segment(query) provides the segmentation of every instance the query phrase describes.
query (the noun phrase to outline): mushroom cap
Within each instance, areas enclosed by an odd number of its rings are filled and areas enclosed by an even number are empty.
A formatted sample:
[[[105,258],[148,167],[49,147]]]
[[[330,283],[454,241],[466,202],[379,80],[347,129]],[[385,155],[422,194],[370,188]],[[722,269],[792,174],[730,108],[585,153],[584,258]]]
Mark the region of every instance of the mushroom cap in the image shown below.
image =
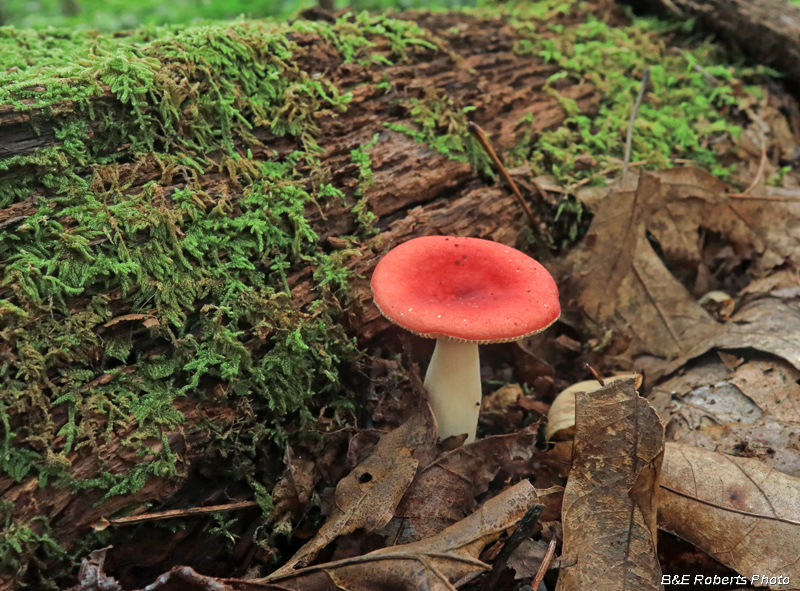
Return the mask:
[[[371,282],[375,304],[389,320],[421,336],[431,338],[450,338],[481,343],[514,341],[544,330],[561,315],[557,287],[553,278],[541,264],[514,248],[484,239],[432,236],[412,239],[398,246],[385,255],[375,269]]]

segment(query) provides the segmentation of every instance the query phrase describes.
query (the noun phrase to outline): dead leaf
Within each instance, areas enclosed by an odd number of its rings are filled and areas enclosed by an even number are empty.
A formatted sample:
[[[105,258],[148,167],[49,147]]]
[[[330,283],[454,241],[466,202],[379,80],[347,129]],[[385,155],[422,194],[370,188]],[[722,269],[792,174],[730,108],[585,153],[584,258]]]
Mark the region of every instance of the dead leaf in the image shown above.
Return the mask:
[[[528,460],[536,451],[535,446],[538,423],[516,433],[488,437],[445,453],[418,472],[399,505],[391,522],[380,532],[390,545],[411,543],[437,534],[447,527],[469,515],[475,509],[475,497],[487,491],[490,483],[502,468],[508,468],[516,460]],[[545,520],[557,518],[552,515]]]
[[[783,360],[773,361],[753,361],[742,365],[736,369],[731,381],[761,409],[770,413],[784,422],[800,423],[800,374],[798,370]]]
[[[602,388],[601,384],[596,380],[587,380],[573,384],[558,394],[549,410],[545,434],[546,440],[572,440],[574,436],[575,416],[575,397],[578,392],[588,393]],[[639,374],[624,374],[604,379],[605,384],[624,379],[633,379],[637,388],[641,385],[643,377]]]
[[[768,582],[771,589],[797,589],[800,571],[800,479],[785,475],[754,459],[734,457],[675,443],[667,443],[659,495],[659,525],[696,545],[753,582],[755,586],[766,586],[770,577],[780,578],[779,582]],[[753,581],[755,575],[767,577]]]
[[[514,552],[508,562],[508,566],[515,571],[515,579],[533,578],[537,573],[548,549],[549,543],[547,539],[534,540],[529,538],[523,541],[520,545]],[[573,561],[564,560],[560,558],[553,558],[550,563],[548,570],[565,568],[577,564]]]
[[[764,208],[763,202],[733,199],[726,196],[727,185],[694,166],[640,174],[636,191],[616,190],[594,204],[595,216],[581,247],[571,253],[577,301],[593,321],[614,326],[620,332],[629,332],[633,337],[629,355],[646,353],[670,359],[686,353],[699,341],[704,342],[715,338],[717,332],[731,324],[720,325],[713,320],[653,250],[650,238],[656,243],[670,266],[698,276],[710,276],[704,258],[702,233],[710,231],[723,237],[736,264],[750,261],[750,272],[762,274],[787,260],[800,264],[800,242],[796,230],[800,216],[800,204],[786,200]]]
[[[313,492],[315,483],[318,479],[313,461],[298,457],[288,444],[285,449],[284,460],[286,468],[283,474],[273,489],[272,496],[274,507],[267,521],[267,525],[273,525],[282,520],[289,520],[292,516],[299,517],[305,509]]]
[[[793,305],[777,299],[767,298],[752,302],[744,307],[732,317],[731,322],[719,326],[718,330],[709,333],[706,338],[699,339],[685,354],[670,365],[666,372],[670,373],[682,367],[688,360],[701,355],[713,348],[728,349],[752,348],[779,356],[785,359],[796,368],[800,370],[800,315]]]
[[[567,591],[594,588],[607,590],[622,589],[660,589],[661,572],[656,553],[657,530],[654,497],[660,471],[664,441],[663,426],[656,413],[644,399],[638,396],[632,379],[614,382],[594,392],[576,394],[576,426],[572,457],[572,466],[565,490],[563,508],[564,547],[563,556],[577,562],[574,566],[562,569],[556,590]]]
[[[484,548],[521,519],[531,505],[537,502],[537,492],[527,480],[523,480],[485,503],[478,511],[432,537],[410,544],[389,547],[358,557],[309,567],[292,572],[277,573],[250,583],[272,583],[288,589],[310,591],[334,588],[349,591],[376,591],[388,589],[397,591],[426,589],[432,591],[452,591],[490,568],[477,558]]]
[[[791,378],[799,372],[787,362],[772,356],[755,354],[749,362],[739,365],[728,363],[716,356],[706,356],[689,369],[654,387],[649,397],[666,426],[666,435],[669,440],[731,455],[757,458],[769,466],[792,476],[800,476],[800,443],[797,439],[797,424],[783,418],[791,417],[796,400],[798,386]],[[734,379],[738,375],[747,377],[746,381]],[[781,412],[773,415],[769,410]]]
[[[83,558],[78,577],[79,584],[71,590],[73,591],[122,591],[122,588],[117,580],[104,572],[104,565],[107,551],[112,547],[111,546],[93,551],[89,553],[88,558]]]
[[[423,402],[411,417],[398,428],[382,436],[373,453],[340,481],[336,488],[334,507],[328,519],[316,535],[308,542],[282,567],[276,573],[289,573],[297,566],[308,564],[318,552],[338,536],[350,533],[360,528],[373,531],[381,528],[391,520],[396,508],[415,475],[419,462],[415,454],[421,448],[434,448],[437,435],[429,405]]]

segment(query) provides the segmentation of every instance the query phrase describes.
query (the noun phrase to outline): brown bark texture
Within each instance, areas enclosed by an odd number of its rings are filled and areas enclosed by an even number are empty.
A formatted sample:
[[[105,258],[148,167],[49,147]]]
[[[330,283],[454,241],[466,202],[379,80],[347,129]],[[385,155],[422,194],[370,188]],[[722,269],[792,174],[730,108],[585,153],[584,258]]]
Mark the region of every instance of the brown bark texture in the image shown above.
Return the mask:
[[[641,9],[662,12],[681,20],[696,18],[702,27],[717,34],[723,41],[740,50],[754,62],[770,66],[785,74],[796,87],[800,82],[800,7],[786,0],[623,0],[628,4]]]
[[[409,112],[396,106],[396,98],[375,87],[381,76],[355,63],[345,63],[330,42],[310,35],[296,40],[305,53],[298,59],[309,76],[327,76],[343,89],[353,89],[353,99],[343,115],[320,117],[317,141],[324,151],[321,164],[331,170],[332,183],[347,194],[347,202],[308,208],[307,214],[322,242],[334,250],[341,247],[339,236],[356,232],[351,210],[357,200],[350,191],[358,182],[358,171],[351,161],[351,151],[365,144],[379,133],[378,141],[369,151],[374,181],[366,191],[368,207],[377,217],[381,233],[358,246],[362,256],[352,257],[349,266],[358,278],[353,290],[361,304],[348,322],[363,343],[390,327],[370,303],[369,276],[380,257],[397,244],[414,237],[433,234],[481,237],[513,245],[526,221],[508,188],[479,177],[470,165],[453,160],[383,124],[410,122]],[[415,15],[419,25],[447,42],[448,51],[419,52],[383,70],[403,96],[422,99],[432,90],[451,99],[455,105],[477,107],[469,116],[484,129],[499,152],[515,145],[524,132],[553,129],[567,117],[555,97],[542,89],[548,78],[557,72],[557,66],[513,52],[518,38],[513,29],[501,20],[482,20],[460,14]],[[14,504],[14,518],[23,523],[43,514],[49,521],[54,539],[69,549],[100,519],[129,506],[150,503],[165,508],[179,506],[183,480],[151,479],[134,495],[115,496],[101,502],[102,492],[81,494],[40,486],[32,476],[20,483],[7,476],[0,477],[0,497]],[[70,105],[66,103],[52,115],[16,111],[11,107],[0,108],[0,157],[8,159],[59,143],[54,133],[61,117],[69,117]],[[235,422],[235,409],[183,398],[184,425],[164,435],[190,472],[192,464],[201,457],[212,434],[196,425],[213,421],[216,425]],[[575,84],[565,79],[552,84],[562,96],[574,99],[583,113],[591,112],[600,95],[589,83]],[[314,299],[312,269],[293,269],[289,282],[295,302],[302,308]],[[0,209],[0,228],[21,222],[36,211],[45,193]],[[253,134],[263,143],[261,150],[253,149],[255,159],[291,152],[294,140],[271,137],[268,131],[256,129]],[[159,168],[124,164],[119,165],[120,177],[131,183],[131,191],[160,176]],[[236,199],[237,186],[221,172],[202,178],[203,188],[212,196],[226,190]],[[134,460],[123,446],[112,444],[103,448],[113,472],[127,470]],[[96,468],[93,452],[84,448],[72,458],[72,470],[90,477]],[[122,307],[119,299],[112,298],[113,317],[136,312]],[[0,590],[15,589],[13,574],[0,579]],[[522,183],[523,192],[535,208],[533,187]],[[86,306],[88,300],[78,297],[69,305],[76,310]],[[90,100],[112,102],[116,100],[110,92]],[[519,123],[530,113],[534,123]],[[378,46],[375,52],[390,52],[387,46]],[[0,298],[9,292],[0,286]]]

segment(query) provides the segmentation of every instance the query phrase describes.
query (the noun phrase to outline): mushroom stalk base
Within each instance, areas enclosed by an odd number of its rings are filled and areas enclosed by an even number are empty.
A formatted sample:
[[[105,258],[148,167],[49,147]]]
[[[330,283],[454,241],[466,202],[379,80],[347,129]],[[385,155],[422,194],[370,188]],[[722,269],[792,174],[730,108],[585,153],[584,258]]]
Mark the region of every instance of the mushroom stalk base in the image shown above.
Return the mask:
[[[481,404],[481,388],[479,354],[478,344],[439,338],[428,368],[424,384],[429,396],[429,401],[438,426],[439,438],[443,440],[451,436],[467,433],[466,443],[474,441]]]

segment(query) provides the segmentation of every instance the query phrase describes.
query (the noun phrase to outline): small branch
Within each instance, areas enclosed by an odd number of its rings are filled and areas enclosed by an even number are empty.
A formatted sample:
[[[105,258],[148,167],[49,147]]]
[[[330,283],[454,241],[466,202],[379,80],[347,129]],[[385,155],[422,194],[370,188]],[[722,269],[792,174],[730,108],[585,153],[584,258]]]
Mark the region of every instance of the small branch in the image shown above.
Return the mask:
[[[720,80],[714,76],[709,72],[702,67],[693,60],[692,56],[685,51],[677,47],[673,47],[672,51],[682,56],[691,66],[695,70],[703,75],[710,82],[716,85],[720,84]]]
[[[506,182],[507,182],[527,217],[532,228],[539,229],[541,222],[534,214],[524,199],[515,183],[499,159],[483,131],[478,125],[473,122],[469,122],[467,127],[468,131],[478,142],[493,162]]]
[[[589,183],[593,179],[605,175],[618,169],[620,166],[619,164],[609,167],[595,173],[588,177],[583,179],[572,186],[572,191],[584,185]],[[649,162],[643,160],[629,163],[629,167],[634,167],[643,165]]]
[[[594,377],[600,384],[603,388],[605,386],[605,382],[604,381],[600,376],[596,369],[587,363],[585,363],[586,368],[591,372]]]
[[[626,174],[629,166],[632,144],[633,126],[643,99],[650,74],[650,69],[646,68],[642,76],[641,84],[637,98],[635,102],[629,123],[627,134],[623,170],[622,174],[623,178]]]
[[[757,173],[755,177],[751,183],[744,192],[745,195],[750,193],[751,190],[756,186],[762,175],[764,170],[767,158],[766,147],[767,149],[767,144],[765,136],[762,130],[760,137],[762,148],[761,158],[759,166]]]
[[[154,513],[148,513],[132,516],[113,519],[107,519],[103,517],[96,523],[91,526],[94,530],[101,531],[112,525],[129,525],[152,521],[207,514],[212,513],[237,510],[247,508],[258,507],[257,501],[244,501],[225,505],[219,505],[204,507],[198,507],[187,509],[180,509]]]
[[[733,193],[725,195],[730,198],[750,200],[776,201],[791,202],[800,202],[800,197],[785,197],[779,196],[759,195],[755,195],[744,193]]]
[[[547,551],[543,559],[539,569],[531,585],[532,591],[538,591],[538,590],[549,567],[555,555],[557,543],[557,537],[555,531],[552,531],[552,537],[548,545]]]
[[[492,591],[495,587],[503,570],[505,570],[508,561],[512,554],[523,541],[531,536],[533,530],[544,507],[542,504],[533,504],[528,510],[519,523],[516,529],[508,538],[495,561],[492,569],[481,588],[481,591]]]

